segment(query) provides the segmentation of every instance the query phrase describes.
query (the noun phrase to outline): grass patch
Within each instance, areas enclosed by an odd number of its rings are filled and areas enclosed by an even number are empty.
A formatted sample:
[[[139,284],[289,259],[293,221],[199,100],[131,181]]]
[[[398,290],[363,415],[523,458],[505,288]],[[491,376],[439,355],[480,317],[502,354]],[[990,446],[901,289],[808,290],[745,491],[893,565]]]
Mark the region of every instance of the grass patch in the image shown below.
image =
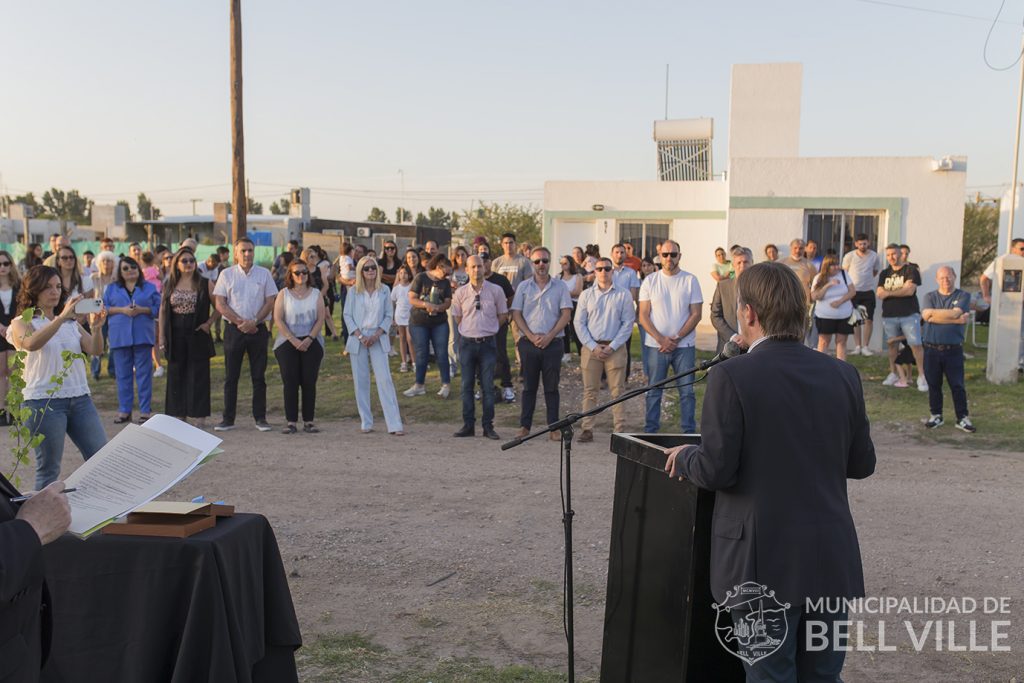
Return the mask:
[[[421,649],[413,649],[402,655],[391,652],[368,637],[358,633],[324,635],[298,651],[297,658],[300,680],[318,683],[349,681],[387,681],[395,683],[561,683],[567,680],[567,676],[560,672],[519,665],[497,667],[472,657],[438,659]],[[582,682],[595,679],[577,677]]]

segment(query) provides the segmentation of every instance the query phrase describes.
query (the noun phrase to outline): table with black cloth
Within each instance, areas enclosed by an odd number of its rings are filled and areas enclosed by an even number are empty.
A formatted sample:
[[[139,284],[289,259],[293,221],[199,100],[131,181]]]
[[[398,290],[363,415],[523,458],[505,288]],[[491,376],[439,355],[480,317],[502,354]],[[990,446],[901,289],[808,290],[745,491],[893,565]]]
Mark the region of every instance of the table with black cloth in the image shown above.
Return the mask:
[[[217,525],[186,539],[159,537],[96,535],[84,541],[67,535],[44,548],[45,576],[52,599],[53,621],[52,648],[41,679],[48,682],[202,683],[297,682],[294,652],[301,644],[301,636],[277,543],[268,521],[262,515],[240,514],[217,519]]]

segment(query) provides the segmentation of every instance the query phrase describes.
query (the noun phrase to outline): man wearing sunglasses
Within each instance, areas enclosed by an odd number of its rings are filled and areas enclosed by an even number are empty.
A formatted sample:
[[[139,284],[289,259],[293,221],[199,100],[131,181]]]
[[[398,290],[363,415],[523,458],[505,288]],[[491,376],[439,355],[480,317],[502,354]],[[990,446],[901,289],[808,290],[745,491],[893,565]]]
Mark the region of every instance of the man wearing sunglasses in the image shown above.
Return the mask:
[[[703,298],[699,282],[695,276],[679,268],[680,247],[674,240],[667,240],[660,245],[661,270],[644,278],[639,295],[639,320],[647,334],[643,351],[643,362],[648,381],[652,384],[667,378],[670,367],[676,374],[695,366],[696,327],[701,318]],[[685,378],[676,385],[679,391],[681,428],[684,433],[696,432],[695,413],[696,402],[694,390],[689,378]],[[662,388],[656,388],[646,393],[645,433],[656,433],[660,430]]]
[[[482,414],[483,436],[495,440],[500,439],[493,426],[495,409],[494,372],[497,352],[495,335],[508,318],[507,299],[499,286],[486,281],[484,261],[480,256],[471,256],[467,259],[466,268],[470,280],[467,284],[456,289],[453,295],[451,311],[459,330],[459,357],[463,379],[461,396],[462,402],[463,428],[455,433],[454,437],[467,437],[475,435],[475,419],[474,388],[479,375],[482,392]]]
[[[512,305],[512,316],[522,335],[517,343],[524,381],[522,399],[519,437],[527,435],[531,430],[538,388],[542,377],[545,396],[547,425],[559,419],[559,385],[564,329],[571,317],[572,303],[570,290],[563,280],[550,277],[549,270],[551,255],[546,247],[536,247],[531,254],[533,277],[523,281],[516,290]],[[551,440],[559,440],[560,435],[554,431],[550,435]]]
[[[595,406],[603,371],[606,375],[612,398],[618,397],[625,387],[628,347],[627,339],[631,336],[635,319],[634,301],[630,292],[614,282],[612,261],[603,257],[598,259],[595,268],[595,286],[584,290],[579,299],[574,325],[578,337],[582,345],[581,368],[583,383],[583,413]],[[593,442],[594,415],[581,420],[581,429],[578,442]],[[615,432],[625,431],[625,404],[619,403],[612,407]]]

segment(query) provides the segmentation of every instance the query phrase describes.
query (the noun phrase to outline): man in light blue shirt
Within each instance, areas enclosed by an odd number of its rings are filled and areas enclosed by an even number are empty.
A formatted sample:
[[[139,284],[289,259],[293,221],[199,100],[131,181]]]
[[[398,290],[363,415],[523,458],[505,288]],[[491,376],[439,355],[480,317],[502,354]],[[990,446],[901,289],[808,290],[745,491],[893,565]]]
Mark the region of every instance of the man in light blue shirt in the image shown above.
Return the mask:
[[[618,397],[625,388],[625,371],[627,366],[628,340],[631,336],[635,317],[635,311],[631,294],[613,283],[612,262],[609,258],[599,258],[595,268],[596,278],[594,286],[584,291],[579,298],[574,327],[582,345],[581,366],[583,385],[583,413],[594,407],[600,387],[602,372],[606,373],[612,398]],[[614,431],[621,432],[625,430],[625,405],[621,403],[612,407]],[[593,442],[594,415],[582,419],[579,442]]]
[[[641,285],[641,281],[636,270],[627,266],[626,261],[627,252],[624,244],[618,243],[611,248],[611,260],[613,267],[612,274],[613,284],[620,289],[630,293],[635,308],[638,301],[638,296]],[[626,378],[628,379],[631,371],[631,334],[626,343]]]
[[[530,252],[534,275],[519,284],[511,306],[513,320],[522,334],[517,343],[524,383],[521,408],[521,428],[517,436],[526,436],[531,430],[539,382],[543,379],[546,407],[547,425],[557,421],[559,416],[559,385],[564,329],[571,317],[572,303],[570,292],[564,281],[550,277],[549,270],[551,255],[546,247],[537,247]],[[561,437],[552,431],[551,440],[557,440]]]

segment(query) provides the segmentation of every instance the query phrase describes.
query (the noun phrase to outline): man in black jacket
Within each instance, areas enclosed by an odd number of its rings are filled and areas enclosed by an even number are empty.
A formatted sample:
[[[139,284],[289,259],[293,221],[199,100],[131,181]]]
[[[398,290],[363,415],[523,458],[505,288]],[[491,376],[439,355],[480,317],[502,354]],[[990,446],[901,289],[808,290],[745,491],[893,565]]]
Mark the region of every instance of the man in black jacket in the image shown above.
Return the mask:
[[[19,506],[8,501],[20,494],[6,478],[0,475],[0,679],[5,682],[31,683],[38,680],[48,645],[50,628],[43,579],[42,546],[56,539],[68,529],[71,518],[63,481],[54,482]]]
[[[785,265],[767,262],[750,267],[736,280],[739,333],[749,352],[719,365],[710,371],[701,419],[702,445],[672,449],[666,467],[671,476],[685,478],[703,488],[717,491],[712,527],[711,588],[717,606],[736,603],[753,586],[764,594],[772,590],[780,603],[788,606],[777,646],[743,658],[749,680],[839,681],[845,652],[830,646],[818,651],[806,651],[806,629],[830,633],[833,621],[845,619],[844,609],[821,610],[822,601],[864,596],[864,584],[859,546],[847,496],[847,478],[865,478],[874,472],[875,458],[859,375],[853,366],[802,346],[807,303],[803,285]],[[741,607],[732,610],[734,636],[752,629],[755,619]]]

